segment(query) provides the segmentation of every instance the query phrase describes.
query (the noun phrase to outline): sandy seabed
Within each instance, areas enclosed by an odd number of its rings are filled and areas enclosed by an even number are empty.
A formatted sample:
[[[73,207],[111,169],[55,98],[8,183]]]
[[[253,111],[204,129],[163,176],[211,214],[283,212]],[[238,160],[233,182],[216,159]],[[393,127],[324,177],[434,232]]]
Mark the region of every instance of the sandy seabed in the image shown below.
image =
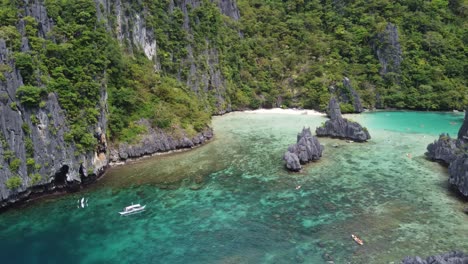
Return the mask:
[[[259,114],[283,114],[302,115],[308,115],[325,116],[325,113],[322,113],[314,110],[306,109],[290,109],[274,108],[272,109],[263,109],[251,110],[243,111],[244,113]]]

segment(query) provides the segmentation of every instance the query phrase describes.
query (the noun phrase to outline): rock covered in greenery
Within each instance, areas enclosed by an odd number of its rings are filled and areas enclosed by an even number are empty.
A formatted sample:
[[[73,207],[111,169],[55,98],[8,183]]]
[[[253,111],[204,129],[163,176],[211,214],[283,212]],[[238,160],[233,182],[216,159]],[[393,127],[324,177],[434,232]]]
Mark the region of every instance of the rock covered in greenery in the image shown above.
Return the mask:
[[[318,160],[321,158],[324,146],[320,144],[317,138],[311,134],[310,128],[303,128],[302,132],[297,135],[297,143],[292,145],[288,147],[288,151],[284,154],[283,159],[286,163],[286,169],[293,171],[298,171],[302,168],[301,165],[309,162]]]
[[[360,113],[364,111],[364,109],[362,105],[360,96],[359,95],[353,87],[352,87],[350,79],[348,77],[344,77],[343,80],[343,85],[345,89],[345,93],[344,91],[340,96],[341,103],[342,102],[346,102],[351,103],[352,107],[353,105],[354,111],[352,112],[359,113]]]
[[[64,174],[64,165],[70,166],[66,177],[78,181],[82,175],[106,165],[107,155],[95,131],[108,136],[110,145],[139,139],[138,120],[148,119],[155,131],[182,127],[193,134],[203,133],[212,115],[239,109],[277,106],[282,105],[321,109],[328,103],[328,86],[343,80],[342,69],[352,69],[345,74],[353,80],[355,93],[362,95],[361,105],[372,108],[380,100],[382,107],[429,109],[458,109],[467,103],[464,64],[467,54],[458,52],[464,49],[464,17],[463,6],[452,1],[424,1],[416,5],[410,1],[384,1],[378,7],[367,1],[239,1],[233,0],[211,1],[189,0],[158,1],[64,0],[58,1],[20,0],[16,1],[0,1],[0,37],[4,43],[0,56],[4,58],[0,64],[2,114],[5,118],[3,131],[8,147],[2,147],[7,157],[14,156],[18,158],[1,161],[0,186],[2,198],[14,193],[3,185],[11,177],[19,177],[22,183],[14,192],[22,192],[55,177],[55,173]],[[55,148],[56,155],[50,149],[39,153],[46,145]],[[190,146],[189,138],[180,144]],[[18,180],[12,180],[10,186],[17,186]],[[405,42],[399,42],[398,35],[405,37]],[[54,163],[47,161],[55,155]],[[355,97],[351,91],[350,100]]]
[[[464,253],[461,251],[455,251],[447,253],[428,257],[426,259],[422,259],[422,258],[417,256],[415,257],[406,257],[406,258],[402,260],[401,264],[463,264],[468,263],[468,255]]]
[[[397,26],[391,23],[387,23],[384,30],[380,33],[378,33],[373,41],[373,47],[379,61],[382,67],[380,73],[383,77],[389,76],[390,80],[399,82],[400,80],[401,71],[400,67],[403,60],[401,46],[399,41],[399,37],[398,30]],[[393,74],[393,77],[388,75]]]
[[[365,142],[371,138],[369,133],[366,128],[363,128],[360,124],[356,122],[350,121],[342,117],[339,104],[333,96],[330,100],[328,114],[331,119],[324,123],[322,127],[317,127],[316,132],[317,136],[327,136],[344,139],[348,139],[359,142]]]
[[[190,137],[186,133],[181,131],[179,136],[160,129],[156,129],[152,127],[148,120],[143,119],[138,122],[139,125],[143,127],[146,132],[139,137],[138,141],[129,143],[123,142],[111,150],[111,156],[110,158],[112,162],[117,162],[129,159],[132,159],[159,152],[165,152],[178,149],[189,148],[202,144],[213,137],[213,132],[211,128],[207,128],[202,132]]]

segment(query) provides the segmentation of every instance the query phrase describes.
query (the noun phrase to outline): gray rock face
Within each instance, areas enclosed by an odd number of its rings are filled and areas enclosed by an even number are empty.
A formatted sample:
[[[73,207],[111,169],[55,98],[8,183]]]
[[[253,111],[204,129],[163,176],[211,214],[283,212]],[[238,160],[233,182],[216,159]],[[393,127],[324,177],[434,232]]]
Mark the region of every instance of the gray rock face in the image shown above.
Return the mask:
[[[465,116],[464,121],[458,133],[458,140],[463,142],[464,143],[468,143],[468,107],[465,111]]]
[[[449,168],[449,175],[450,173],[449,181],[452,185],[456,186],[460,193],[468,197],[468,152],[459,155],[450,163]]]
[[[133,144],[122,143],[118,146],[112,147],[110,160],[113,162],[117,162],[153,154],[159,152],[165,152],[178,149],[189,148],[202,144],[213,137],[213,133],[211,128],[208,128],[204,131],[189,139],[182,130],[182,136],[177,138],[159,129],[154,129],[147,120],[140,120],[139,125],[146,126],[148,133],[142,136],[138,143]]]
[[[141,1],[134,2],[126,0],[118,0],[114,1],[106,0],[94,0],[96,4],[98,16],[102,21],[107,21],[109,30],[116,32],[117,38],[131,53],[134,47],[141,48],[149,59],[153,61],[156,72],[162,69],[158,57],[160,53],[155,35],[155,30],[147,20],[149,11]],[[191,43],[187,45],[187,56],[181,59],[178,79],[186,83],[192,90],[198,94],[200,98],[205,98],[209,95],[214,95],[216,102],[214,113],[221,114],[231,111],[231,106],[227,97],[227,85],[221,70],[218,51],[211,42],[213,41],[207,38],[203,44],[204,49],[195,53]],[[168,2],[168,13],[172,13],[176,9],[180,9],[184,15],[183,27],[187,34],[189,39],[193,39],[189,13],[192,10],[201,6],[203,2],[200,0],[172,0]],[[240,18],[240,13],[235,0],[211,0],[211,2],[216,3],[221,13],[236,21]],[[115,17],[115,25],[109,23],[114,19],[106,19],[109,17]],[[183,76],[182,72],[188,72],[187,76]]]
[[[43,107],[23,107],[16,97],[16,91],[23,83],[20,73],[15,67],[13,59],[3,40],[0,39],[0,64],[8,65],[12,70],[3,73],[4,81],[0,81],[0,208],[5,207],[13,203],[26,199],[31,195],[39,193],[48,193],[63,189],[69,190],[79,188],[81,183],[90,182],[102,173],[107,164],[105,135],[106,127],[105,107],[95,128],[100,130],[98,141],[100,147],[98,151],[92,151],[77,155],[75,146],[65,141],[64,136],[69,130],[64,112],[59,105],[56,94],[52,93],[42,99],[45,103]],[[14,177],[18,177],[21,181],[20,187],[12,188],[7,188],[7,182]],[[12,165],[19,160],[19,166]]]
[[[399,42],[398,29],[394,24],[388,23],[384,31],[378,34],[373,42],[373,48],[377,56],[382,67],[380,73],[383,77],[390,73],[393,73],[392,77],[394,82],[399,83],[399,76],[401,72],[400,66],[403,60],[402,54],[401,47]]]
[[[428,145],[426,155],[430,160],[443,162],[448,165],[454,160],[456,159],[456,151],[458,147],[457,144],[457,140],[451,139],[448,134],[441,134],[438,140]]]
[[[343,81],[344,88],[348,91],[351,98],[349,98],[348,94],[342,94],[340,99],[344,102],[349,102],[353,105],[355,113],[360,113],[364,111],[359,94],[354,90],[352,86],[349,78],[345,77]]]
[[[289,146],[288,151],[284,154],[283,159],[286,163],[287,169],[293,171],[298,171],[301,169],[301,165],[309,162],[318,160],[321,158],[324,146],[320,144],[317,138],[311,134],[310,128],[303,128],[302,132],[298,134],[297,139],[297,143],[293,145]]]
[[[468,109],[466,110],[464,122],[459,131],[457,139],[451,139],[447,134],[442,134],[437,141],[428,145],[426,155],[428,159],[441,162],[445,165],[449,165],[449,183],[455,186],[461,194],[468,197]]]
[[[24,0],[24,4],[23,8],[25,17],[26,16],[30,16],[35,18],[38,23],[38,32],[39,36],[44,38],[48,32],[52,29],[53,25],[53,21],[50,17],[49,19],[46,9],[44,5],[44,1],[36,0]]]
[[[464,264],[468,263],[468,255],[467,255],[460,251],[454,251],[452,252],[446,253],[444,254],[431,256],[426,258],[427,259],[423,259],[419,257],[406,257],[406,258],[402,260],[401,264]]]
[[[333,120],[343,119],[338,101],[333,97],[330,100],[327,114],[330,119]]]
[[[328,136],[336,138],[348,139],[359,142],[365,142],[371,138],[369,132],[358,123],[347,120],[342,117],[338,102],[332,97],[329,104],[329,109],[328,113],[330,120],[326,121],[322,127],[317,127],[316,132],[317,136]]]

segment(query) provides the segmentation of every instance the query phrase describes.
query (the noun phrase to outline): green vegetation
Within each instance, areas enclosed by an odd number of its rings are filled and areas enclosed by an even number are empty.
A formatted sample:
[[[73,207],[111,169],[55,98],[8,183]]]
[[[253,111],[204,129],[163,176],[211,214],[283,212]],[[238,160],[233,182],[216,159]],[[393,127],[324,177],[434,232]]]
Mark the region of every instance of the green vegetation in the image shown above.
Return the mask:
[[[242,68],[241,89],[247,93],[254,87],[256,95],[262,95],[262,106],[274,106],[281,97],[283,104],[321,109],[326,105],[329,86],[333,85],[340,89],[343,76],[349,77],[362,97],[366,107],[376,106],[376,94],[380,95],[382,106],[403,108],[444,110],[451,109],[460,109],[468,103],[466,82],[467,58],[465,45],[467,41],[466,3],[462,1],[421,1],[417,0],[391,1],[365,1],[361,0],[347,1],[281,1],[277,0],[265,1],[238,0],[241,13],[240,27],[245,37],[238,50],[243,59]],[[399,31],[400,42],[403,53],[403,62],[401,66],[401,74],[381,76],[379,72],[381,67],[373,48],[386,44],[380,42],[378,35],[382,33],[388,23],[394,23]]]
[[[28,176],[31,178],[31,185],[34,185],[42,180],[42,176],[40,174],[36,173],[33,174]]]
[[[1,0],[0,5],[0,38],[5,39],[25,83],[18,90],[16,95],[23,108],[45,107],[47,93],[56,93],[61,106],[65,111],[70,129],[64,138],[77,147],[77,154],[94,149],[97,144],[93,134],[102,107],[101,94],[105,88],[108,94],[109,118],[108,127],[110,140],[132,142],[149,129],[140,123],[141,119],[148,119],[152,127],[170,131],[182,128],[192,135],[206,128],[212,114],[230,106],[234,109],[265,107],[302,107],[323,110],[327,106],[330,95],[330,86],[345,94],[350,95],[342,83],[343,76],[349,77],[354,87],[361,96],[365,107],[388,107],[438,110],[459,109],[468,104],[468,91],[466,83],[468,60],[465,46],[468,41],[466,2],[461,0],[343,1],[321,0],[268,1],[250,0],[237,0],[242,19],[235,21],[221,14],[216,4],[208,0],[202,0],[198,7],[188,7],[185,15],[179,4],[169,8],[171,2],[162,0],[124,1],[121,7],[126,17],[138,13],[154,31],[158,48],[156,58],[147,59],[140,48],[126,42],[118,43],[114,30],[117,25],[115,14],[109,14],[100,21],[97,17],[96,3],[92,0],[45,0],[48,15],[54,20],[54,29],[44,37],[40,34],[38,21],[21,13],[23,2]],[[403,60],[399,69],[391,69],[384,75],[375,51],[389,44],[383,40],[388,24],[397,25]],[[25,34],[32,50],[20,53],[21,36],[15,28],[20,18],[25,22]],[[225,88],[205,79],[218,74]],[[353,112],[352,104],[341,104],[342,113]],[[6,65],[0,65],[0,78],[12,69]],[[34,126],[39,123],[35,116],[30,119]],[[226,93],[222,101],[219,96],[224,88]],[[9,107],[18,110],[14,101]],[[53,125],[50,132],[57,133]],[[198,87],[207,82],[208,87]],[[161,70],[155,70],[155,62]],[[110,10],[115,10],[112,2]]]
[[[41,97],[45,94],[45,90],[41,88],[27,85],[25,86],[19,87],[17,90],[16,95],[22,104],[31,107],[37,107],[41,101]]]
[[[7,188],[11,190],[13,190],[19,188],[22,184],[22,179],[18,176],[14,176],[10,178],[5,182]]]
[[[13,172],[17,172],[21,164],[21,160],[18,158],[13,159],[10,163],[9,162],[10,170]]]

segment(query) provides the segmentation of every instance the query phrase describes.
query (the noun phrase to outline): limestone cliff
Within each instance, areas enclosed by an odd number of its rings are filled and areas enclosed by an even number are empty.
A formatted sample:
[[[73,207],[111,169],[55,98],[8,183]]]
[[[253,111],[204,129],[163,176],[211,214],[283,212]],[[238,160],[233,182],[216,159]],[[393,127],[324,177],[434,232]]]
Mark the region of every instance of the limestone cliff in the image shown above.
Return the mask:
[[[215,113],[220,114],[231,111],[229,100],[226,89],[227,85],[220,68],[219,47],[213,44],[214,40],[207,37],[200,43],[193,43],[194,36],[193,23],[191,19],[191,12],[202,6],[204,1],[198,0],[172,0],[157,8],[164,8],[163,12],[168,14],[166,21],[156,19],[154,14],[155,10],[150,10],[147,6],[140,2],[135,3],[125,0],[112,1],[108,0],[95,0],[99,18],[107,22],[110,31],[114,32],[118,40],[132,52],[136,50],[143,50],[148,59],[154,62],[155,71],[161,71],[164,66],[161,61],[168,57],[176,62],[175,69],[178,79],[184,82],[203,100],[210,101],[212,96],[215,101]],[[176,20],[177,13],[182,14],[182,27],[186,36],[185,45],[178,50],[185,49],[187,53],[178,58],[175,52],[162,51],[157,39],[158,23]],[[210,0],[217,5],[221,13],[235,21],[241,17],[235,0],[224,0],[220,1]]]
[[[42,92],[40,105],[35,106],[23,105],[17,95],[18,89],[24,85],[24,74],[31,74],[18,68],[15,63],[15,58],[8,39],[0,39],[0,195],[0,208],[28,198],[32,195],[63,190],[78,190],[81,185],[90,183],[103,173],[109,162],[109,155],[114,162],[161,152],[183,148],[190,148],[209,140],[213,135],[210,127],[193,136],[188,136],[183,129],[177,128],[170,133],[153,127],[143,118],[140,124],[147,126],[146,133],[140,137],[140,141],[133,143],[110,144],[107,139],[108,94],[105,73],[100,83],[96,119],[95,125],[80,128],[89,134],[93,134],[96,144],[95,150],[79,151],[73,140],[69,140],[70,128],[66,112],[60,104],[60,96],[53,92],[47,92],[41,72],[36,71],[35,83]],[[105,23],[107,28],[130,53],[143,52],[154,64],[154,71],[161,71],[160,58],[175,55],[166,53],[161,56],[156,35],[157,28],[148,8],[142,1],[110,0],[95,0],[97,17]],[[185,82],[205,103],[207,110],[215,105],[215,114],[230,111],[229,100],[226,94],[226,83],[219,66],[220,60],[216,46],[207,38],[202,48],[193,46],[193,42],[187,42],[187,55],[174,66],[177,71],[179,80]],[[28,25],[27,19],[33,18],[37,26],[36,36],[53,42],[55,37],[51,32],[54,28],[54,20],[49,17],[43,0],[25,0],[18,2],[18,8],[22,15],[15,26],[20,35],[20,52],[28,53],[32,51],[30,40],[31,35],[27,35]],[[167,2],[167,9],[162,11],[170,13],[179,10],[183,15],[183,29],[190,38],[192,33],[190,12],[202,5],[202,1],[194,0],[176,0]],[[213,1],[223,14],[233,20],[238,20],[240,16],[234,0]]]
[[[401,47],[399,40],[398,28],[393,23],[388,23],[383,31],[377,34],[375,38],[372,42],[372,45],[375,52],[381,65],[380,74],[393,82],[398,83],[400,82],[401,68],[401,64],[403,60],[402,52]]]
[[[64,139],[64,135],[69,131],[64,113],[58,102],[57,97],[54,93],[50,93],[42,98],[44,103],[39,107],[32,108],[24,106],[20,103],[16,96],[17,89],[24,84],[19,70],[15,66],[11,52],[6,47],[5,41],[0,39],[0,64],[8,65],[9,71],[3,72],[4,80],[0,81],[0,151],[1,155],[0,164],[0,208],[17,201],[27,198],[31,193],[49,191],[65,188],[76,188],[77,184],[101,173],[107,165],[105,132],[106,128],[105,108],[102,109],[98,122],[94,128],[88,128],[95,131],[99,141],[100,151],[77,154],[75,146]],[[28,49],[27,40],[23,40],[23,48]],[[105,101],[105,91],[103,91],[101,99]],[[31,14],[41,16],[42,12]],[[38,6],[35,10],[44,10]],[[48,26],[41,27],[46,30]]]

